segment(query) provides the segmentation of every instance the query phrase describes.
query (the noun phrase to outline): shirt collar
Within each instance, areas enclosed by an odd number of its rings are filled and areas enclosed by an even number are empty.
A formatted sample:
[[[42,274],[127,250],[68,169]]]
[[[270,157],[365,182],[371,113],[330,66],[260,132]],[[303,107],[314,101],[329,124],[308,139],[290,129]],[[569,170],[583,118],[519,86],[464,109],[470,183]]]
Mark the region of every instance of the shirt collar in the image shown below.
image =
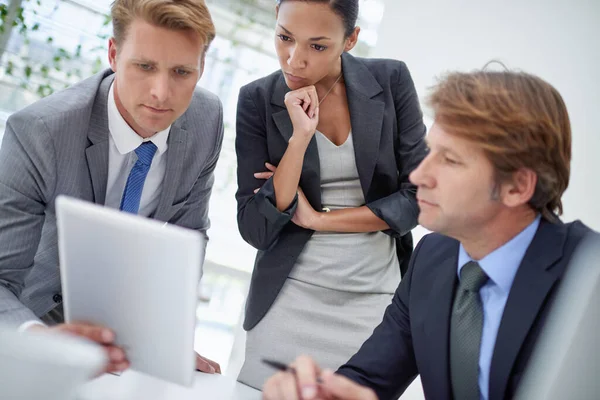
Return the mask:
[[[532,241],[538,228],[541,217],[539,214],[532,223],[509,241],[480,260],[477,261],[481,268],[487,275],[491,281],[503,290],[507,294],[509,293],[516,274],[528,248]],[[474,261],[467,253],[462,244],[459,246],[458,268],[457,272],[459,277],[462,268],[467,262]]]
[[[145,139],[139,136],[127,123],[119,111],[118,111],[114,95],[114,81],[110,87],[107,105],[108,113],[108,117],[109,131],[119,153],[123,155],[135,150],[142,143],[146,141],[152,141],[157,147],[158,154],[162,154],[166,151],[168,146],[167,142],[171,126],[172,125],[150,137]]]

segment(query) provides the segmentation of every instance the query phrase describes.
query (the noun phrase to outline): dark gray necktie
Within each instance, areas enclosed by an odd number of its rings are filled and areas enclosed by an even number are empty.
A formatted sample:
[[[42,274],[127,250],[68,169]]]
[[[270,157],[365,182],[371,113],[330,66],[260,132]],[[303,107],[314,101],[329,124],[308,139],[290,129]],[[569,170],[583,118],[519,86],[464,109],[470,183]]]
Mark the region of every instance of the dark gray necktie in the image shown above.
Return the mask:
[[[471,261],[462,268],[460,274],[460,283],[456,291],[453,305],[450,330],[450,369],[453,394],[455,400],[480,400],[480,395],[478,381],[480,348],[483,324],[483,308],[479,293],[480,289],[489,278],[476,262]]]

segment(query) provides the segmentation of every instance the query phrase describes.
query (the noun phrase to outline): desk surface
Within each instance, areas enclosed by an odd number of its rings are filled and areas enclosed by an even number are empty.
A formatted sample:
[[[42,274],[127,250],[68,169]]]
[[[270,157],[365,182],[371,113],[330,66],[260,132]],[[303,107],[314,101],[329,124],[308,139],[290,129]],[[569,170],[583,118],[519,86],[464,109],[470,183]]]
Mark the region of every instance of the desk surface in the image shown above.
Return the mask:
[[[157,379],[144,374],[129,370],[120,376],[110,375],[104,375],[84,385],[78,393],[77,400],[129,400],[133,399],[156,400],[196,400],[200,399],[215,400],[261,400],[261,392],[240,383],[233,378],[220,375],[211,375],[197,372],[195,378],[194,386],[188,388]]]

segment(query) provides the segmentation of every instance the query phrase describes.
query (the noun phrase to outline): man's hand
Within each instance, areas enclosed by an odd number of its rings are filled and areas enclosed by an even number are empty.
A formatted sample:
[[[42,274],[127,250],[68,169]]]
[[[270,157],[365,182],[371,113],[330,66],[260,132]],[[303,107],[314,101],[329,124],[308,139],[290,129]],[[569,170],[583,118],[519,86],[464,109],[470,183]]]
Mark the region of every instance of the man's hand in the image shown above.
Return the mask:
[[[379,400],[372,389],[357,384],[344,376],[336,374],[329,370],[325,370],[321,375],[322,382],[321,390],[324,394],[324,399],[347,400]]]
[[[107,355],[108,363],[105,367],[103,372],[121,372],[127,369],[130,365],[123,350],[114,344],[115,336],[111,330],[103,327],[86,323],[69,323],[61,324],[51,327],[47,327],[43,325],[32,325],[26,331],[34,331],[54,333],[82,337],[102,345]]]
[[[199,371],[211,374],[218,373],[216,374],[221,374],[220,364],[217,363],[196,353],[196,369]]]
[[[294,372],[279,372],[269,379],[263,387],[263,400],[377,400],[375,393],[370,389],[359,385],[340,375],[335,375],[332,371],[326,370],[322,371],[319,367],[310,357],[300,356],[292,365]]]

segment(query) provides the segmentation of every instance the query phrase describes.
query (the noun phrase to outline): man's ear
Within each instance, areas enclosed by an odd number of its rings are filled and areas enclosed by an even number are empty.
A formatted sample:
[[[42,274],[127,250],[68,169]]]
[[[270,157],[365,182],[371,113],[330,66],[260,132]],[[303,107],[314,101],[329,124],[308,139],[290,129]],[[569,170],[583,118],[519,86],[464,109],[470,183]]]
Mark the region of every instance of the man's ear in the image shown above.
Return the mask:
[[[114,37],[109,38],[108,53],[108,60],[112,70],[115,72],[117,71],[117,64],[116,59],[118,54],[118,50],[116,41]]]
[[[522,168],[515,172],[514,172],[511,179],[501,184],[500,198],[503,204],[509,207],[517,207],[528,203],[534,195],[537,184],[537,174],[532,170],[528,168]]]

